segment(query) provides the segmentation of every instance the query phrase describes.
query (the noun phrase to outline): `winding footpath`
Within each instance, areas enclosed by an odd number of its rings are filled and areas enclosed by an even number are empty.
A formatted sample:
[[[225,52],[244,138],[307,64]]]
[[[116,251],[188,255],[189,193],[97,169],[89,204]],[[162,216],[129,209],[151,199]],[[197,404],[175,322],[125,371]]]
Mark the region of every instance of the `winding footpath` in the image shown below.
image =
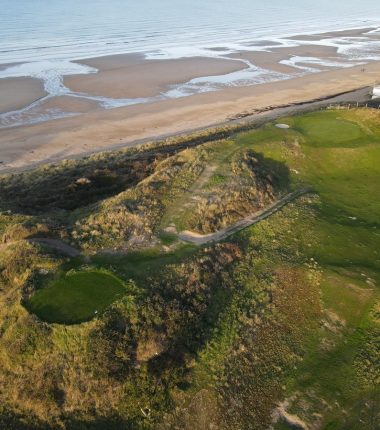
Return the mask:
[[[231,235],[257,223],[271,216],[280,210],[289,203],[295,200],[301,196],[310,192],[311,192],[311,188],[307,187],[295,191],[287,195],[268,206],[262,210],[248,216],[225,228],[213,233],[204,235],[190,231],[183,231],[177,236],[183,241],[198,245],[203,245],[223,240]]]
[[[44,238],[31,238],[26,240],[29,241],[27,242],[40,244],[56,250],[70,257],[74,257],[79,256],[81,252],[77,249],[69,245],[58,239]]]
[[[178,238],[183,241],[198,245],[198,246],[221,241],[234,234],[267,218],[279,211],[285,206],[303,195],[311,192],[311,187],[300,189],[288,194],[265,208],[246,217],[229,226],[214,233],[203,235],[190,231],[183,231],[178,234]],[[28,238],[27,242],[40,244],[56,250],[70,257],[76,257],[81,254],[81,251],[69,245],[58,239],[44,238]]]

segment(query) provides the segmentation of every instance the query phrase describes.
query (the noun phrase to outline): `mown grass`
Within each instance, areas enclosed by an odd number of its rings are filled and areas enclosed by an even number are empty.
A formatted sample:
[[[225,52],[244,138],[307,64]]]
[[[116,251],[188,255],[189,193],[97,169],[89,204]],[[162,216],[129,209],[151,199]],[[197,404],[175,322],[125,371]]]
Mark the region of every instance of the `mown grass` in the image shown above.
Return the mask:
[[[121,278],[128,280],[134,280],[140,287],[145,288],[149,285],[148,281],[150,277],[157,275],[167,266],[171,264],[177,264],[187,259],[197,252],[197,247],[187,244],[183,244],[167,252],[163,253],[161,249],[157,248],[148,249],[129,253],[125,255],[99,254],[92,257],[91,260],[92,265],[99,268],[106,268],[118,273]]]
[[[304,395],[312,390],[314,398],[310,402],[314,412],[318,411],[318,404],[321,400],[327,403],[329,409],[323,412],[323,429],[353,429],[358,428],[363,410],[363,404],[369,401],[368,393],[376,386],[371,387],[363,386],[357,373],[357,356],[365,345],[367,332],[374,325],[369,316],[369,312],[375,301],[378,292],[369,289],[360,282],[355,284],[351,277],[339,275],[326,271],[321,282],[322,298],[326,313],[322,327],[307,343],[307,352],[302,363],[289,375],[288,386],[289,393],[300,392]],[[348,425],[345,410],[349,410],[349,418],[353,424]],[[294,405],[293,412],[299,413],[298,405]],[[373,429],[364,424],[363,428]]]
[[[307,221],[307,225],[300,220],[288,237],[295,236],[302,237],[306,230],[317,240],[301,244],[302,253],[317,262],[322,267],[321,296],[326,312],[326,324],[309,339],[306,355],[301,365],[291,372],[288,381],[288,394],[301,393],[300,398],[294,402],[290,412],[298,414],[307,421],[311,419],[312,412],[321,413],[321,402],[327,402],[329,411],[324,411],[320,426],[324,429],[336,429],[375,428],[365,417],[365,407],[370,408],[374,387],[367,387],[359,378],[357,368],[365,365],[358,358],[365,347],[369,334],[376,324],[370,317],[370,311],[379,296],[380,270],[380,191],[378,186],[380,178],[380,166],[377,161],[380,155],[380,136],[377,117],[370,118],[365,111],[345,112],[331,110],[285,119],[294,129],[279,143],[263,140],[254,133],[244,136],[244,143],[252,142],[264,155],[286,161],[292,172],[292,184],[305,183],[311,185],[319,197],[319,203],[314,206],[315,216]],[[289,145],[289,136],[298,142],[299,147]],[[290,428],[282,422],[276,428]],[[309,392],[313,392],[312,398],[306,399]],[[304,410],[309,401],[309,412]],[[303,409],[297,404],[303,400]],[[366,414],[376,413],[368,409]]]
[[[86,271],[80,272],[68,273],[50,284],[39,290],[30,298],[27,305],[30,311],[34,313],[42,320],[50,323],[71,324],[79,323],[90,320],[96,315],[101,313],[106,307],[126,293],[126,288],[122,281],[112,274],[98,271]]]
[[[257,226],[243,234],[246,242],[251,237],[274,256],[278,251],[283,259],[291,255],[291,250],[298,248],[298,253],[303,259],[315,261],[322,270],[321,297],[326,313],[327,325],[332,324],[328,319],[332,315],[342,321],[334,327],[318,329],[305,344],[307,352],[302,364],[288,374],[288,396],[301,391],[305,402],[311,404],[308,412],[297,407],[297,400],[290,410],[308,421],[312,419],[312,412],[320,413],[321,401],[329,402],[329,412],[324,412],[321,428],[331,429],[356,428],[363,423],[364,428],[372,428],[363,417],[364,403],[369,404],[374,391],[361,383],[357,368],[365,364],[357,359],[368,343],[368,337],[375,324],[369,316],[372,307],[379,296],[380,268],[380,193],[378,185],[380,178],[380,141],[379,118],[370,111],[361,110],[347,112],[330,110],[285,119],[291,126],[291,130],[279,130],[270,125],[236,136],[236,142],[243,148],[251,149],[267,158],[285,162],[291,171],[291,187],[296,188],[304,184],[311,185],[319,199],[310,203],[313,215],[303,218],[301,208],[283,211],[289,216],[297,219],[296,223],[286,227],[286,223],[272,235],[268,230],[263,238],[260,232],[262,227]],[[314,394],[314,398],[305,400],[310,389]],[[289,428],[285,423],[281,422],[276,428]],[[276,215],[268,223],[279,223]]]
[[[294,117],[290,123],[293,124],[294,129],[307,137],[307,142],[314,147],[323,148],[342,146],[349,147],[361,146],[368,137],[363,131],[359,124],[351,121],[345,117],[345,112],[340,113],[333,111],[325,111]]]

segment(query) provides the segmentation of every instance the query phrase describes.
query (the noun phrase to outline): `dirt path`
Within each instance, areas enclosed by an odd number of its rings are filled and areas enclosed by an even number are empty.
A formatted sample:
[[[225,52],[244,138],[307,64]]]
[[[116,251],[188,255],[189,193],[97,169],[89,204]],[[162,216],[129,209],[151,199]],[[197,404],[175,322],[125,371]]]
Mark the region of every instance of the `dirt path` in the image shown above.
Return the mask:
[[[190,231],[182,231],[178,236],[182,241],[189,242],[198,245],[203,245],[209,243],[220,241],[235,233],[259,222],[267,218],[277,212],[289,203],[293,201],[301,196],[310,192],[311,188],[303,188],[287,195],[270,205],[264,209],[246,217],[227,227],[211,234],[202,235],[198,233]],[[26,240],[31,243],[41,244],[58,251],[70,257],[76,257],[82,253],[77,249],[69,245],[58,239],[44,238],[31,238]],[[0,245],[1,247],[6,245]]]
[[[262,210],[248,216],[225,228],[211,234],[202,235],[191,231],[182,231],[178,236],[181,240],[198,245],[203,245],[208,243],[217,242],[222,240],[237,232],[257,223],[265,219],[274,214],[288,204],[301,196],[310,192],[311,188],[303,188],[287,195]],[[57,239],[42,238],[27,239],[30,242],[44,245],[61,252],[71,257],[75,257],[81,254],[79,250]],[[205,176],[209,176],[209,173],[214,169],[210,169]]]
[[[289,203],[293,201],[301,196],[310,192],[311,188],[303,188],[288,194],[279,200],[273,203],[264,209],[248,216],[225,228],[213,233],[204,235],[190,231],[182,231],[178,236],[181,240],[198,245],[203,245],[208,243],[220,241],[237,232],[257,223],[267,218],[277,212]]]
[[[190,190],[190,194],[194,194],[200,191],[205,186],[212,176],[218,167],[218,164],[210,164],[212,165],[207,165],[202,173],[199,177],[198,179],[193,185]]]
[[[57,239],[43,238],[31,238],[33,239],[28,239],[28,242],[33,243],[41,244],[61,252],[66,255],[73,257],[80,255],[80,251],[77,249]]]
[[[202,172],[191,186],[167,209],[165,214],[161,223],[163,229],[170,227],[171,229],[174,224],[178,230],[178,218],[183,220],[186,216],[186,214],[190,213],[200,198],[210,196],[210,190],[205,189],[205,187],[214,174],[215,174],[224,162],[235,153],[242,149],[234,147],[233,149],[225,150],[222,153],[214,155],[212,159],[206,161],[206,164]]]
[[[188,190],[184,191],[182,195],[173,202],[166,210],[164,216],[161,221],[162,228],[165,230],[168,226],[176,225],[179,219],[183,219],[195,204],[195,196],[200,193],[201,189],[208,181],[216,170],[218,166],[216,163],[211,165],[206,165],[202,172],[196,180],[191,186]]]

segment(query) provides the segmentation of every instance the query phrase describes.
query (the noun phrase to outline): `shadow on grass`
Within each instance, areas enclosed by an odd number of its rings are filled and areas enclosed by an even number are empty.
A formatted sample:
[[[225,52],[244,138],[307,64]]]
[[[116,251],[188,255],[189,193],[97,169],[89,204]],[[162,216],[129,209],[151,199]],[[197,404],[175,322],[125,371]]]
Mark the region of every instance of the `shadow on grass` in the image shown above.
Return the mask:
[[[249,158],[247,159],[247,163],[251,169],[255,172],[257,179],[265,185],[269,182],[275,190],[281,191],[289,189],[291,181],[290,176],[290,171],[288,167],[285,162],[275,160],[271,158],[265,157],[263,154],[251,151],[249,151]]]
[[[17,430],[55,430],[59,429],[76,430],[144,430],[145,425],[140,421],[125,419],[116,416],[96,417],[92,420],[88,420],[70,416],[62,416],[63,428],[61,424],[48,424],[45,422],[30,414],[24,415],[8,410],[6,411],[0,412],[0,429]]]
[[[117,194],[135,185],[152,173],[156,159],[153,155],[149,158],[142,160],[133,160],[121,156],[116,160],[111,157],[99,157],[95,160],[69,161],[56,165],[42,167],[32,171],[21,174],[10,175],[0,178],[0,207],[4,210],[10,210],[23,214],[39,214],[58,209],[72,210],[89,205],[107,197]]]

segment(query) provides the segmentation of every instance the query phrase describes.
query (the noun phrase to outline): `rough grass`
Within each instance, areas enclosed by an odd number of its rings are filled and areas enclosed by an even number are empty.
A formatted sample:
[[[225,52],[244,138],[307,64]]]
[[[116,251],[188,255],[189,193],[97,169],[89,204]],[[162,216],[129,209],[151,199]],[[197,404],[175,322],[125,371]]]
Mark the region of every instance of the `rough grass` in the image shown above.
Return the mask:
[[[237,430],[244,428],[261,430],[270,427],[272,413],[280,401],[288,400],[287,411],[313,428],[332,430],[376,429],[379,421],[379,347],[380,220],[379,171],[380,112],[361,109],[348,111],[325,111],[283,119],[292,127],[288,130],[279,130],[272,124],[189,150],[156,164],[156,171],[136,186],[101,203],[70,213],[79,235],[96,231],[95,240],[79,236],[78,243],[90,242],[94,254],[85,256],[96,272],[106,269],[116,274],[125,282],[132,280],[140,294],[100,298],[106,311],[88,324],[68,326],[42,324],[19,305],[22,291],[32,282],[35,271],[45,267],[52,271],[75,269],[80,272],[85,264],[83,257],[59,263],[37,249],[20,241],[2,251],[0,297],[1,302],[0,377],[6,389],[0,393],[0,400],[6,407],[6,414],[0,409],[0,423],[8,417],[8,409],[29,417],[41,426],[69,428],[194,429],[214,428]],[[136,240],[143,232],[133,227],[137,217],[149,227],[149,238],[171,223],[179,227],[188,225],[197,203],[190,200],[193,193],[219,198],[232,183],[249,177],[233,170],[242,154],[258,154],[273,167],[285,167],[288,174],[280,185],[291,189],[311,185],[315,193],[301,198],[266,220],[237,234],[221,245],[202,249],[174,244],[172,234],[161,234],[157,240],[151,240],[149,249],[131,252],[102,252],[101,248]],[[64,277],[34,294],[48,294],[52,304],[64,289]],[[8,215],[2,222],[9,237],[20,238],[20,229],[13,229]],[[291,428],[283,417],[279,417],[275,430]],[[93,300],[91,283],[85,282],[90,293],[85,305]],[[96,302],[88,311],[89,319],[100,306]],[[66,305],[67,293],[58,299]],[[70,310],[77,308],[77,301],[70,304]],[[124,288],[120,281],[115,281],[117,288]]]
[[[302,244],[302,252],[320,264],[323,271],[321,283],[321,293],[326,312],[323,326],[310,340],[307,354],[301,366],[290,373],[288,395],[300,393],[290,408],[290,412],[297,414],[308,422],[313,422],[312,415],[322,413],[319,426],[324,429],[334,429],[377,428],[372,417],[378,417],[379,411],[376,407],[376,384],[369,386],[362,382],[359,369],[366,366],[365,360],[356,358],[362,356],[376,324],[370,316],[370,311],[379,296],[380,252],[380,236],[378,232],[380,215],[379,168],[380,134],[378,128],[378,116],[367,115],[366,111],[346,112],[327,111],[287,119],[298,134],[299,150],[291,151],[285,142],[276,146],[267,141],[260,145],[264,155],[287,160],[287,164],[294,171],[292,179],[295,184],[300,181],[312,185],[320,200],[314,207],[315,216],[307,221],[299,220],[294,231],[287,236],[286,242],[294,235],[301,238],[307,230],[316,240]],[[326,409],[323,402],[328,402],[328,411],[320,412]],[[280,422],[278,428],[289,428]],[[375,354],[370,360],[378,360]]]
[[[285,119],[293,128],[289,130],[275,130],[270,126],[237,136],[237,141],[246,148],[251,148],[265,156],[280,161],[285,161],[291,172],[292,188],[304,184],[311,185],[318,195],[319,199],[305,198],[304,202],[310,200],[309,209],[305,214],[302,205],[295,208],[290,207],[260,225],[240,234],[248,240],[254,240],[261,250],[268,249],[272,259],[277,255],[282,259],[291,259],[293,264],[298,264],[292,250],[299,249],[298,254],[307,260],[310,267],[317,263],[322,272],[321,287],[321,296],[326,312],[322,329],[315,332],[305,344],[308,352],[301,365],[290,371],[287,391],[289,398],[295,393],[301,393],[290,406],[290,412],[298,415],[311,425],[316,419],[312,414],[323,414],[318,425],[327,429],[359,428],[362,424],[370,429],[375,428],[369,416],[378,417],[379,411],[376,407],[376,387],[365,385],[359,375],[367,368],[365,363],[378,360],[373,345],[374,322],[369,314],[379,294],[380,246],[379,224],[380,214],[380,192],[378,187],[380,172],[378,160],[380,147],[379,114],[360,110],[353,112],[332,111],[316,113]],[[271,225],[274,231],[261,232],[266,225]],[[290,428],[285,422],[279,422],[277,428]],[[324,412],[324,402],[329,402],[328,412]],[[290,224],[284,216],[297,221]],[[373,351],[369,359],[368,351]]]
[[[86,272],[69,273],[37,291],[30,299],[27,305],[30,311],[34,313],[42,320],[50,323],[71,324],[80,323],[92,319],[96,314],[100,314],[106,307],[126,293],[126,289],[122,281],[112,274],[98,271],[84,271]]]

